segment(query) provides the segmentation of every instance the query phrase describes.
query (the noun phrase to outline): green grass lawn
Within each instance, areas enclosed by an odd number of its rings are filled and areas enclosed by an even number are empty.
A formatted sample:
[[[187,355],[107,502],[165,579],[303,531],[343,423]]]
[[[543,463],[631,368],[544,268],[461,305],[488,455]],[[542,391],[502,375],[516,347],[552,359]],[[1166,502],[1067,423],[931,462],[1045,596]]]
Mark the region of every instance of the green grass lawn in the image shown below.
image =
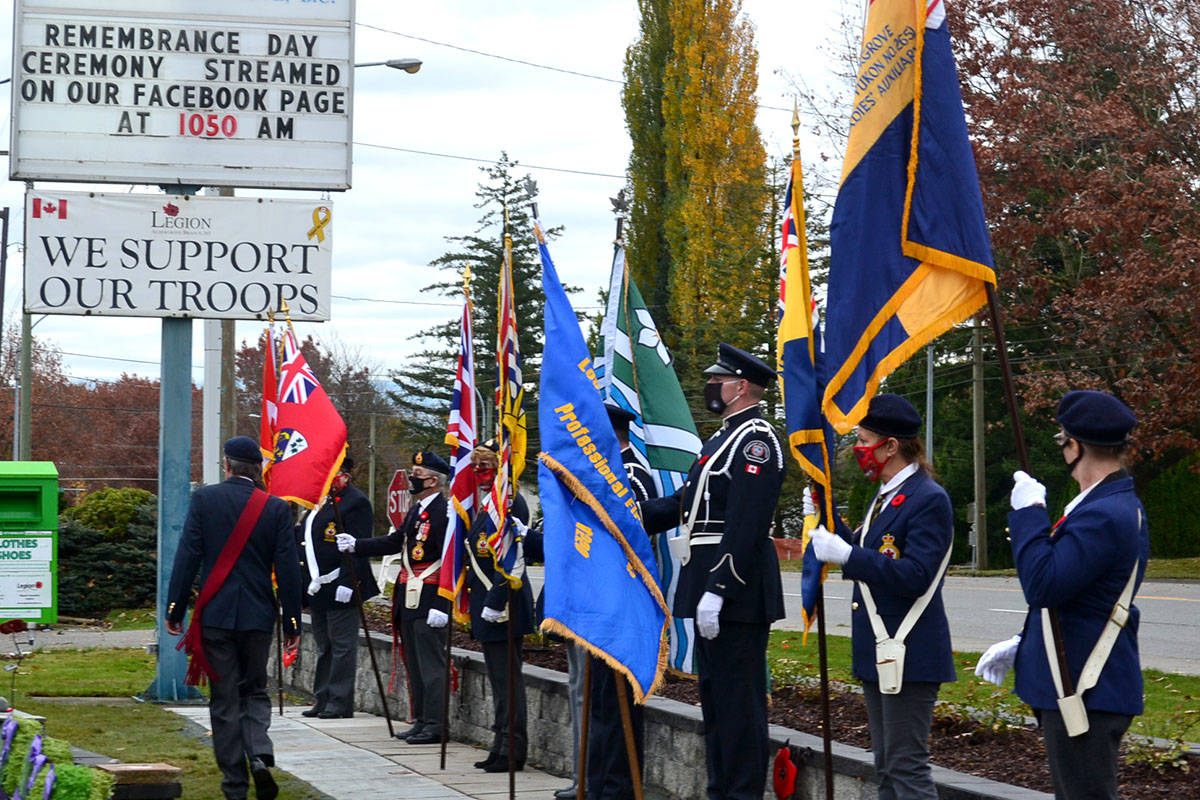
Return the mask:
[[[112,631],[153,629],[155,625],[155,608],[145,608],[143,609],[114,609],[107,614],[103,621]]]
[[[154,677],[155,658],[138,649],[95,649],[78,651],[40,651],[24,660],[15,679],[15,707],[45,717],[48,735],[69,741],[72,745],[113,757],[127,763],[165,762],[181,768],[183,796],[192,800],[221,800],[220,779],[207,733],[158,705],[119,702],[146,689]],[[324,796],[308,784],[277,770],[281,800],[299,800]],[[53,699],[63,697],[113,697],[113,704],[67,704]],[[1,688],[8,694],[7,679]]]
[[[1200,695],[1200,677],[1161,673],[1155,670],[1145,670],[1145,713],[1134,722],[1131,732],[1163,738],[1181,738],[1190,742],[1200,738],[1200,712],[1194,699]],[[954,651],[954,657],[959,679],[955,682],[942,685],[938,700],[970,706],[987,714],[1006,715],[1031,715],[1030,709],[1012,693],[1014,674],[1010,671],[1002,688],[976,678],[973,671],[981,653]],[[807,644],[802,644],[803,636],[801,632],[774,630],[771,634],[768,652],[773,678],[777,684],[799,679],[815,679],[819,674],[819,652],[815,625],[809,635]],[[850,637],[829,635],[827,639],[827,667],[830,680],[852,683]]]

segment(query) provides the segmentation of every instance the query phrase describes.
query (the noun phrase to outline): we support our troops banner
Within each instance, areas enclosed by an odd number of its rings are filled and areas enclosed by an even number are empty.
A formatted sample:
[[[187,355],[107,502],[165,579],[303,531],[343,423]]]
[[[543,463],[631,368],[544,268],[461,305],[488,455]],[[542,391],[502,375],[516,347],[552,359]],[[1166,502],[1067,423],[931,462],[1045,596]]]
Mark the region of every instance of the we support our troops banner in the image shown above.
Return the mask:
[[[871,4],[859,54],[858,80],[845,161],[831,226],[831,258],[825,343],[830,376],[822,405],[837,432],[846,433],[862,418],[881,381],[917,350],[986,303],[986,285],[995,283],[992,255],[974,159],[968,137],[942,0],[875,0]]]
[[[640,520],[634,495],[627,482],[618,442],[602,400],[580,327],[539,232],[545,298],[545,344],[540,380],[539,429],[543,451],[539,456],[539,492],[544,522],[545,578],[545,620],[541,627],[577,641],[630,680],[635,702],[644,702],[661,678],[666,659],[664,636],[670,615],[659,586],[654,556]]]
[[[658,497],[672,494],[682,486],[702,445],[673,365],[673,360],[637,287],[626,267],[624,246],[618,243],[613,260],[607,310],[602,326],[604,370],[600,380],[605,397],[636,415],[629,428],[630,443],[653,477]],[[670,633],[669,666],[679,672],[694,673],[694,625],[691,619],[673,618]],[[660,570],[661,586],[669,607],[673,603],[681,569],[679,558],[671,553],[667,540],[678,533],[676,528],[655,537],[655,550]]]

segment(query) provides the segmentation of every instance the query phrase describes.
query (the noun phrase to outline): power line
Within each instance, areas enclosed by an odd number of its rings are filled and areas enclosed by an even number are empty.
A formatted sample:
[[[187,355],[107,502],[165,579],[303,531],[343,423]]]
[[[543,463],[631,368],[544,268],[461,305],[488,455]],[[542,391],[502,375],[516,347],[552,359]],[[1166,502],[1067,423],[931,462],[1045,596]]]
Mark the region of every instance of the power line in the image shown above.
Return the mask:
[[[358,26],[379,32],[475,55],[530,67],[622,86],[628,85],[624,80],[529,61],[431,39],[373,25],[357,22]],[[749,105],[768,110],[791,112],[792,108],[778,107],[756,102],[735,101],[739,105]],[[665,91],[660,87],[654,87],[658,91]]]
[[[499,164],[498,160],[435,152],[394,146],[355,141],[353,145],[426,156],[486,164]],[[623,174],[610,173],[530,164],[522,162],[513,165],[532,170],[618,179],[624,181],[627,177]]]

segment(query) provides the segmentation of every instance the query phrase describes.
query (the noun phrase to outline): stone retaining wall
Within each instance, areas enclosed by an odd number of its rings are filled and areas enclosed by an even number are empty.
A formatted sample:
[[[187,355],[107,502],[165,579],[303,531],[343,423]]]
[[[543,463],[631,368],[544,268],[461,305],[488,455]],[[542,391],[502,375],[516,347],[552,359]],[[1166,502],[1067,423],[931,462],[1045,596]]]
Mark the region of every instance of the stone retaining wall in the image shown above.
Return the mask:
[[[654,696],[646,703],[644,783],[647,797],[659,800],[692,800],[705,797],[703,724],[699,707]],[[541,769],[561,775],[573,775],[572,737],[567,700],[566,674],[526,664],[524,670],[528,712],[529,762]],[[492,703],[482,653],[455,648],[451,654],[460,676],[459,690],[451,698],[450,735],[454,740],[486,746],[491,742]],[[871,752],[834,742],[833,747],[834,787],[836,800],[872,800],[877,796]],[[933,771],[942,800],[1051,800],[1053,796],[935,767]],[[825,796],[821,738],[779,726],[771,725],[772,753],[788,743],[807,755],[797,783],[796,799],[816,800]],[[356,709],[382,715],[383,711],[365,639],[360,633]],[[313,636],[304,635],[298,660],[285,673],[286,686],[311,693],[315,656]],[[388,707],[397,730],[405,730],[409,706],[403,670],[395,679],[397,691],[388,693]],[[391,637],[372,633],[375,656],[387,690],[393,661]],[[767,797],[774,797],[768,775]]]

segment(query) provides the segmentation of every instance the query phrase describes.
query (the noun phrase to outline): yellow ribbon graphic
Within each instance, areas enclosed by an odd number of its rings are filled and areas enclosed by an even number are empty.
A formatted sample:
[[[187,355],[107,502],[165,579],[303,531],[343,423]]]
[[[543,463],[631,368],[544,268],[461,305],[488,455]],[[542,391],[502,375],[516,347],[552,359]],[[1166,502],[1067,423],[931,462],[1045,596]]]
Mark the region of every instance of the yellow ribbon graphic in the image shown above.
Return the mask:
[[[325,206],[319,206],[314,209],[312,214],[313,226],[307,233],[307,239],[317,238],[318,243],[323,243],[325,238],[324,229],[331,221],[331,210]]]

